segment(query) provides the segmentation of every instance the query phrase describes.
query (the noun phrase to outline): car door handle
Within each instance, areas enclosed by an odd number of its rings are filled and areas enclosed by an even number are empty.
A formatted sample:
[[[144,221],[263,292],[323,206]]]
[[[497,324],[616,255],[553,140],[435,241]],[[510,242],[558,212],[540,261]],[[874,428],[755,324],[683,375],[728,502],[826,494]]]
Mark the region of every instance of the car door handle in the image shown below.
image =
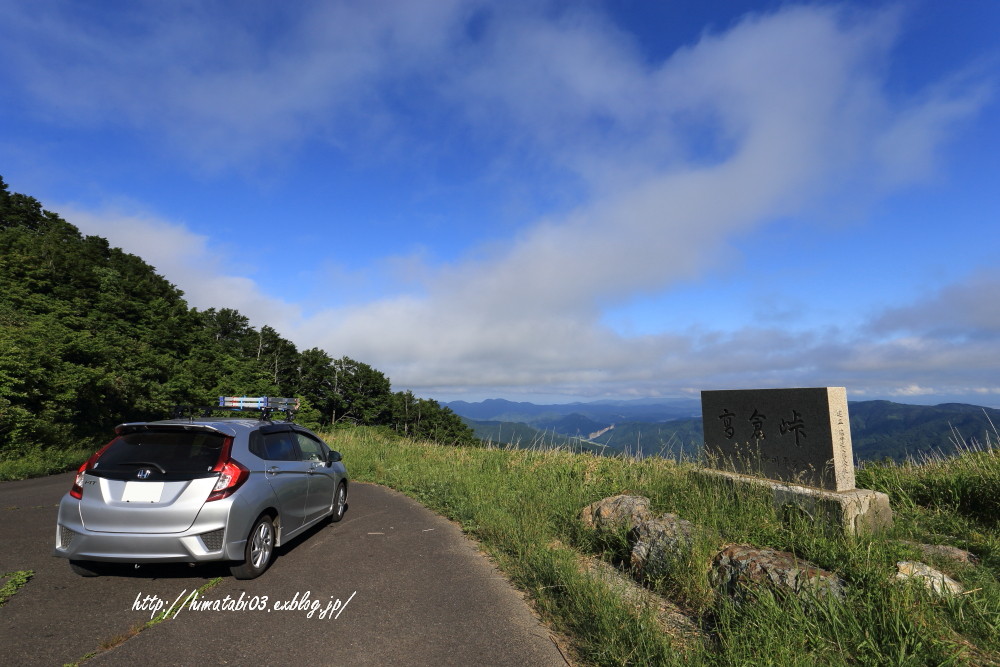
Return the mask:
[[[266,471],[268,474],[275,475],[279,473],[281,469],[277,466],[270,466]]]

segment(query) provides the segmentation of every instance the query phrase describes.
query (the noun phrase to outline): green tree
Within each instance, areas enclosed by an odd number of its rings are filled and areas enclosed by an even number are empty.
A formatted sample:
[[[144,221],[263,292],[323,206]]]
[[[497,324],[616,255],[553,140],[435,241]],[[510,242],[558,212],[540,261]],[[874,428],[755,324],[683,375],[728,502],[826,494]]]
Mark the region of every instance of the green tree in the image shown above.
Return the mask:
[[[424,439],[443,444],[462,445],[470,446],[480,444],[473,431],[450,408],[444,407],[434,400],[418,398],[409,391],[394,393],[392,400],[391,424],[396,431],[402,435],[416,439]]]
[[[391,387],[389,379],[385,375],[368,365],[345,356],[332,362],[333,378],[333,422],[343,421],[363,425],[376,425],[387,424],[391,414]]]
[[[338,403],[338,397],[336,393],[336,371],[333,365],[333,360],[325,351],[315,348],[303,351],[299,356],[298,379],[297,387],[298,395],[308,399],[312,408],[318,412],[318,422],[324,426],[332,425],[335,420],[335,413]]]
[[[106,239],[85,235],[31,197],[11,192],[0,177],[0,351],[0,456],[19,456],[36,449],[99,442],[116,422],[161,418],[175,405],[213,405],[219,395],[299,396],[303,401],[302,419],[318,425],[338,424],[392,425],[402,433],[443,442],[469,442],[471,433],[456,416],[431,400],[414,398],[411,392],[392,395],[389,379],[367,364],[345,357],[335,360],[318,347],[302,352],[269,325],[256,330],[245,316],[230,308],[198,311],[189,307],[180,291],[140,258],[110,246]]]
[[[257,343],[256,357],[259,367],[267,372],[267,376],[280,394],[290,396],[294,395],[297,389],[298,369],[298,353],[295,345],[283,338],[270,326],[264,325],[256,335]]]

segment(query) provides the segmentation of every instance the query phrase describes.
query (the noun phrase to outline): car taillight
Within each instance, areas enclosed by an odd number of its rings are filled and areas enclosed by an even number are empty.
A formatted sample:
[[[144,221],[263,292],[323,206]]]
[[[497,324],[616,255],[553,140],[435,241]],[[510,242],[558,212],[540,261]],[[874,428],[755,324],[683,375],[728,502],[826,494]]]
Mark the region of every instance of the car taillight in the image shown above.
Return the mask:
[[[80,466],[74,479],[74,482],[69,493],[73,498],[82,499],[82,486],[85,473],[92,468],[94,464],[104,452],[112,444],[113,440],[96,452],[84,463]]]
[[[249,477],[249,470],[237,461],[230,458],[232,443],[232,438],[227,438],[224,444],[218,461],[213,471],[219,472],[219,477],[213,489],[206,502],[226,498],[238,489]]]

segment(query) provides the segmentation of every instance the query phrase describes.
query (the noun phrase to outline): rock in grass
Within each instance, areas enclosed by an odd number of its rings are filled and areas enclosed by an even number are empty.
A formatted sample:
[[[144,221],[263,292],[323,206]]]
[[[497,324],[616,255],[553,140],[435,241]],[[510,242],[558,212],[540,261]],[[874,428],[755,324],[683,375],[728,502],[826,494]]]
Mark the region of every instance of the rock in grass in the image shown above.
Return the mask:
[[[932,544],[926,544],[905,540],[902,542],[918,549],[924,556],[929,558],[938,557],[946,558],[957,563],[968,565],[977,565],[980,559],[974,554],[968,551],[952,546]]]
[[[958,582],[939,571],[923,563],[912,561],[899,561],[897,565],[896,580],[918,580],[934,593],[940,596],[951,595],[958,595],[964,592],[963,587]]]
[[[592,557],[580,556],[579,560],[581,564],[581,569],[597,580],[603,582],[614,594],[637,610],[651,607],[655,610],[656,620],[661,629],[682,649],[691,649],[708,638],[698,624],[677,605],[667,598],[656,594],[637,584],[611,565]]]
[[[619,495],[603,499],[589,505],[582,510],[580,516],[581,521],[588,527],[600,530],[616,530],[620,528],[629,528],[651,518],[652,514],[649,509],[650,500],[644,496],[626,495]]]
[[[725,593],[741,601],[756,587],[764,587],[797,595],[810,594],[819,596],[830,595],[840,598],[844,596],[844,583],[839,577],[808,562],[797,558],[791,553],[745,545],[736,544],[726,547],[713,558],[711,574],[713,583]]]
[[[636,576],[651,578],[670,572],[671,564],[684,557],[691,551],[696,527],[691,523],[672,514],[665,514],[654,519],[638,523],[630,532],[629,540],[633,545],[631,553],[631,566]]]

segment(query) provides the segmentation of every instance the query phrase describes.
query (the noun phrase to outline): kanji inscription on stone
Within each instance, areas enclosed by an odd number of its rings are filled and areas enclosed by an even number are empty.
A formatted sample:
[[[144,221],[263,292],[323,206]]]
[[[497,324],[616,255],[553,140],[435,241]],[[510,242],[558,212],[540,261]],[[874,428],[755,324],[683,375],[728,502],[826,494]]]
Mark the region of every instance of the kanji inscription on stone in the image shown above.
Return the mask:
[[[843,387],[702,391],[702,404],[705,451],[710,467],[747,474],[755,474],[779,481],[839,491],[855,489],[854,465],[846,393]]]

